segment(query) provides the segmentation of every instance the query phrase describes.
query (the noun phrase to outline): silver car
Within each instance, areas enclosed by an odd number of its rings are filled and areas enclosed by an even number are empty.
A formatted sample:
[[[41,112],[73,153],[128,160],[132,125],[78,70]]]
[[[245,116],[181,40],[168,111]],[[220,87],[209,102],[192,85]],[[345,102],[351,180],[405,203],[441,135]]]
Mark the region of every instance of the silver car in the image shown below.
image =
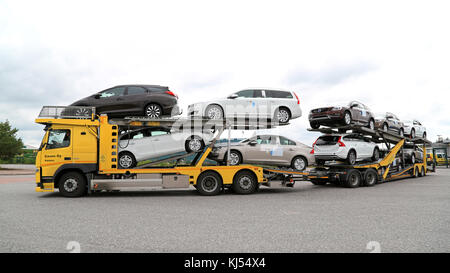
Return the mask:
[[[417,120],[406,120],[408,121],[403,121],[404,125],[404,134],[410,137],[411,138],[421,137],[425,139],[426,139],[427,134],[426,133],[426,127],[425,127]]]
[[[253,137],[231,145],[230,154],[230,165],[237,165],[245,163],[252,164],[267,165],[285,167],[290,167],[296,170],[304,170],[307,166],[315,163],[314,157],[311,153],[312,149],[313,148],[297,141],[292,140],[282,136],[274,135],[258,135]],[[209,158],[221,162],[227,162],[227,147],[226,143],[214,146]]]
[[[188,115],[196,117],[204,117],[212,119],[233,118],[263,118],[272,119],[281,123],[287,123],[291,119],[301,117],[302,113],[300,106],[300,101],[296,93],[291,91],[267,89],[246,89],[232,94],[226,98],[193,104],[188,106]]]
[[[323,165],[325,162],[330,160],[347,161],[348,164],[353,165],[357,162],[367,160],[378,161],[380,157],[380,151],[378,145],[358,134],[352,134],[328,134],[320,136],[313,145],[313,149],[317,165]]]

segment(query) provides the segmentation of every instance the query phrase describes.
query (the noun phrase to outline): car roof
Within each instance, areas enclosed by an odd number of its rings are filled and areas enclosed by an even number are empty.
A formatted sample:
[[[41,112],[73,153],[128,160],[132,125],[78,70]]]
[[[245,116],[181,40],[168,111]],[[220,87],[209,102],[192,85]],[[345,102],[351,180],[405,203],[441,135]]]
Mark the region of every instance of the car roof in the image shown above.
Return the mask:
[[[292,92],[294,91],[290,90],[279,88],[260,87],[248,87],[250,88],[245,88],[237,91],[237,92],[247,90],[259,90],[276,91]]]

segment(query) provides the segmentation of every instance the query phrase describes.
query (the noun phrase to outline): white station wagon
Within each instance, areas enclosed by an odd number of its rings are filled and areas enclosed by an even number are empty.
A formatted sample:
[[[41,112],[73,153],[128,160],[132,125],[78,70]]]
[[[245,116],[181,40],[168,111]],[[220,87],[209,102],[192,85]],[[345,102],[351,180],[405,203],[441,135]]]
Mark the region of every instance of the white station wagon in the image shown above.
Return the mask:
[[[235,118],[264,118],[276,121],[280,123],[288,123],[290,119],[301,117],[302,113],[300,106],[300,101],[296,93],[291,91],[268,89],[245,89],[232,94],[226,98],[220,99],[189,105],[188,110],[188,115],[196,117],[205,117],[210,119]]]
[[[189,153],[192,152],[200,152],[212,141],[214,134],[211,132],[193,132],[189,130],[171,130],[167,128],[159,127],[153,127],[129,131],[120,135],[119,140],[119,147],[118,162],[120,168],[132,168],[136,166],[139,161],[151,159],[178,153],[185,151]]]

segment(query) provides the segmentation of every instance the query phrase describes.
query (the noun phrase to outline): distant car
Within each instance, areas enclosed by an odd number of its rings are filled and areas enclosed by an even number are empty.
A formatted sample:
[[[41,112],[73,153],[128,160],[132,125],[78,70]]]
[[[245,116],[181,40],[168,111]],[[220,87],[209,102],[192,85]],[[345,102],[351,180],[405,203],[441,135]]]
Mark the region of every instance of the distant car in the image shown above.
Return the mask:
[[[388,131],[393,131],[400,135],[400,136],[404,136],[405,131],[405,127],[403,123],[395,114],[388,112],[384,113],[380,113],[376,114],[375,119],[375,128],[380,129],[387,132]]]
[[[139,161],[141,161],[177,153],[185,151],[189,153],[192,152],[201,152],[211,141],[213,137],[213,132],[207,132],[175,131],[162,127],[154,127],[148,128],[134,130],[122,133],[119,137],[118,154],[119,168],[132,168],[136,166]]]
[[[205,117],[211,119],[219,119],[232,117],[249,118],[265,118],[283,123],[288,123],[290,119],[301,117],[302,113],[300,106],[300,101],[295,92],[269,89],[246,89],[232,94],[226,98],[220,99],[189,105],[188,110],[188,116]]]
[[[156,85],[120,85],[102,91],[82,99],[71,104],[71,106],[85,106],[96,107],[96,114],[107,114],[112,117],[139,116],[143,116],[151,118],[159,118],[163,116],[173,116],[181,114],[180,110],[177,103],[178,99],[177,95],[170,91],[168,87]],[[75,115],[83,116],[90,113],[79,112]],[[81,108],[76,111],[87,111]]]
[[[420,148],[416,147],[414,148],[403,148],[405,160],[407,163],[415,164],[416,163],[422,163],[424,155],[423,154],[423,150]]]
[[[307,166],[315,163],[314,157],[311,153],[312,148],[297,141],[292,140],[282,136],[272,135],[259,135],[244,140],[238,143],[233,143],[230,147],[230,165],[237,165],[245,163],[253,164],[279,166],[282,167],[290,167],[296,170],[304,170]],[[210,154],[209,158],[224,163],[227,161],[227,143],[223,143],[220,145],[215,146]]]
[[[321,125],[328,126],[336,126],[349,125],[356,122],[363,124],[369,128],[374,129],[375,127],[375,122],[374,117],[371,111],[367,106],[360,102],[356,101],[352,101],[349,103],[335,106],[331,106],[313,109],[310,111],[309,118],[310,126],[314,129],[318,129]]]
[[[356,162],[365,160],[378,161],[380,157],[380,150],[376,143],[374,143],[358,134],[327,134],[319,137],[313,145],[313,151],[317,165],[323,165],[325,161],[336,160],[341,161],[345,160],[350,165],[356,164]]]
[[[425,127],[417,120],[410,120],[406,121],[403,121],[404,125],[404,134],[408,136],[413,139],[417,137],[417,136],[426,139],[427,134],[426,133],[426,127]]]

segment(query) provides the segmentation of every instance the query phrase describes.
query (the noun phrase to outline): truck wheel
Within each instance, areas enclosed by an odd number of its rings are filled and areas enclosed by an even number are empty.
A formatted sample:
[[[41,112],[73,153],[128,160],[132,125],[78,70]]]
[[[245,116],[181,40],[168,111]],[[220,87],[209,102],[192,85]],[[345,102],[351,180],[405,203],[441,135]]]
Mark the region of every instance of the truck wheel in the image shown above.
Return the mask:
[[[420,172],[420,176],[422,177],[426,176],[425,167],[422,167]]]
[[[419,177],[419,168],[417,167],[415,167],[414,177],[417,177],[415,178]]]
[[[258,183],[256,178],[254,174],[250,171],[239,171],[235,176],[233,180],[232,188],[235,193],[242,194],[250,194],[256,191]]]
[[[378,179],[378,175],[376,171],[373,169],[369,169],[365,172],[364,177],[364,186],[369,186],[367,187],[373,186],[376,184],[377,184]]]
[[[85,195],[87,189],[87,185],[85,176],[77,172],[69,172],[64,174],[60,177],[58,181],[59,191],[63,196],[68,197],[79,197]]]
[[[344,185],[345,187],[352,188],[358,187],[361,183],[361,175],[359,171],[355,169],[353,169],[348,172]]]
[[[198,192],[202,195],[210,196],[219,194],[222,188],[222,178],[217,173],[209,171],[205,172],[203,172],[198,178],[196,187]]]

